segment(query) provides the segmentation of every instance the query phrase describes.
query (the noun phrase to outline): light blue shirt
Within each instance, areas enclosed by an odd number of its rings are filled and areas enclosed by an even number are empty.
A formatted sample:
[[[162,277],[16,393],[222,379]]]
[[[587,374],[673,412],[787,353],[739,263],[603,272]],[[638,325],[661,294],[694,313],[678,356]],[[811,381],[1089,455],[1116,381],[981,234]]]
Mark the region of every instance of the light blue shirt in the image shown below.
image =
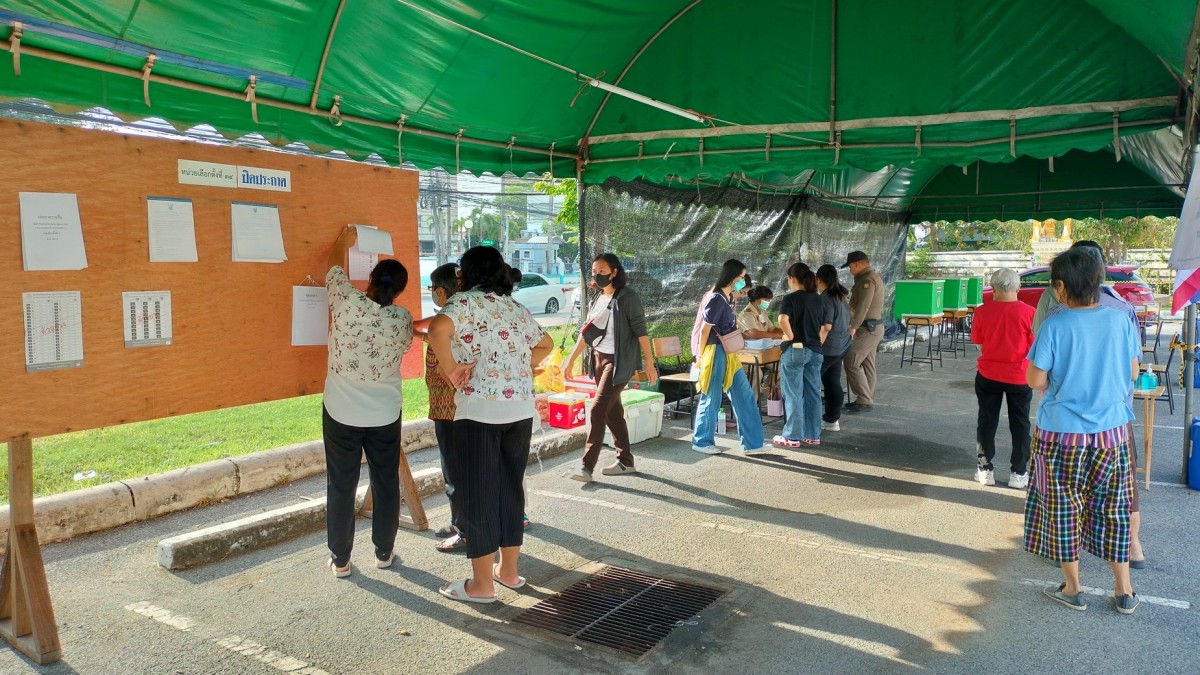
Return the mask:
[[[1127,401],[1133,388],[1131,362],[1140,356],[1139,339],[1130,321],[1119,312],[1105,306],[1092,309],[1063,311],[1045,320],[1028,355],[1032,365],[1048,372],[1048,384],[1039,407],[1037,425],[1042,430],[1069,433],[1099,433],[1123,426],[1134,419],[1133,412]]]

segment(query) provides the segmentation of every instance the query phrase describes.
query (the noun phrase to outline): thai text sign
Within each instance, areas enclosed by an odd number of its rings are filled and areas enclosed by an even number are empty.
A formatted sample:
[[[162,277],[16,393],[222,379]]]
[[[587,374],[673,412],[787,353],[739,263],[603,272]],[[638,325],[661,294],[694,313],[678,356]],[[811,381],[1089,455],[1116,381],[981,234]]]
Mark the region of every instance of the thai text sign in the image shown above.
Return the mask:
[[[245,188],[287,192],[291,192],[291,171],[286,171],[180,159],[178,163],[178,183],[183,184],[200,185],[233,188]]]

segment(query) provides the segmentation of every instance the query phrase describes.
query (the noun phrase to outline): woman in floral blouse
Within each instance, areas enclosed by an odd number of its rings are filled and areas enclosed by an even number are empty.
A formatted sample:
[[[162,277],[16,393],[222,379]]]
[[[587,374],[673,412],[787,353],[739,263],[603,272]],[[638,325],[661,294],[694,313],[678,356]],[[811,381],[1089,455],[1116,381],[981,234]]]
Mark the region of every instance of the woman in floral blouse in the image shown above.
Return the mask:
[[[372,533],[377,568],[387,568],[393,560],[399,513],[399,476],[401,386],[400,362],[413,340],[413,322],[409,311],[392,303],[407,285],[408,273],[402,264],[392,258],[378,263],[371,273],[365,294],[350,283],[342,266],[347,250],[356,240],[355,229],[348,227],[338,238],[329,256],[326,283],[331,320],[328,344],[328,363],[323,402],[323,431],[327,468],[327,530],[331,559],[329,564],[338,579],[352,574],[349,561],[354,537],[354,503],[362,457],[365,452],[375,502]]]
[[[510,270],[499,251],[490,247],[472,247],[461,258],[462,291],[453,296],[429,326],[429,343],[445,376],[457,388],[453,437],[458,456],[453,497],[458,527],[466,540],[466,551],[472,565],[472,577],[445,584],[438,591],[450,599],[479,603],[495,602],[495,582],[512,589],[523,587],[525,579],[518,574],[517,564],[523,537],[524,494],[522,483],[530,449],[534,408],[533,365],[542,361],[554,345],[526,308],[511,298],[513,286]],[[493,564],[499,550],[499,564]]]

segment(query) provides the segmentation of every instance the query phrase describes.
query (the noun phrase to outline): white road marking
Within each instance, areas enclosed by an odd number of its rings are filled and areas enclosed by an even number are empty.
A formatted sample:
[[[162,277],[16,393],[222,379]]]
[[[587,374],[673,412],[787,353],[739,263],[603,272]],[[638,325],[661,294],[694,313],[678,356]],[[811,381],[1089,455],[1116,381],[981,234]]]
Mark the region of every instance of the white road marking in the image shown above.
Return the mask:
[[[175,614],[171,611],[148,602],[143,601],[128,605],[124,608],[184,632],[195,634],[228,650],[293,675],[331,675],[326,671],[311,665],[304,661],[270,649],[266,646],[236,635],[214,636],[191,618]]]
[[[1153,596],[1138,594],[1138,597],[1142,602],[1180,609],[1191,609],[1191,603],[1187,601],[1170,599]],[[1080,589],[1084,594],[1106,597],[1112,597],[1113,590],[1090,587],[1081,585]],[[1056,587],[1062,582],[1054,582],[1025,578],[1020,580],[1020,583],[1041,588],[1048,587]]]

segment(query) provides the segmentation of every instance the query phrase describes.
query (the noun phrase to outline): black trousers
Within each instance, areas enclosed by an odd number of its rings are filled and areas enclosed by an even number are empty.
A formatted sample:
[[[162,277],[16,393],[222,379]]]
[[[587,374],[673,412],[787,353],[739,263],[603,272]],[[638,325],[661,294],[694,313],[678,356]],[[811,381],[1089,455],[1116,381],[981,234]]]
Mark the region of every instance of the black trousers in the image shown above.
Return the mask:
[[[438,445],[445,488],[445,494],[450,501],[451,517],[451,524],[458,528],[453,495],[455,489],[456,463],[458,458],[455,452],[453,438],[453,420],[433,420],[435,434]]]
[[[839,355],[824,355],[821,368],[821,378],[824,395],[824,402],[823,421],[831,423],[836,422],[840,419],[845,397],[845,392],[841,382],[842,370],[842,364],[845,352]]]
[[[995,436],[998,426],[1002,401],[1007,399],[1009,426],[1012,441],[1011,470],[1013,474],[1026,474],[1031,442],[1030,406],[1032,399],[1032,389],[1024,384],[1011,384],[991,380],[977,373],[975,380],[975,389],[978,401],[977,438],[978,465],[985,470],[993,470],[992,461],[995,455]]]
[[[523,481],[530,451],[532,418],[505,424],[488,424],[466,419],[455,420],[453,424],[453,441],[457,455],[455,485],[451,498],[457,524],[466,540],[467,558],[477,558],[492,554],[502,547],[520,546],[523,542],[523,519],[525,499]]]
[[[377,557],[385,557],[394,547],[398,526],[400,494],[399,487],[400,418],[391,424],[377,427],[354,427],[337,422],[323,407],[322,423],[327,469],[327,527],[328,545],[336,565],[343,568],[349,561],[354,542],[355,496],[358,486],[362,456],[366,455],[374,502],[372,522],[372,539]]]

